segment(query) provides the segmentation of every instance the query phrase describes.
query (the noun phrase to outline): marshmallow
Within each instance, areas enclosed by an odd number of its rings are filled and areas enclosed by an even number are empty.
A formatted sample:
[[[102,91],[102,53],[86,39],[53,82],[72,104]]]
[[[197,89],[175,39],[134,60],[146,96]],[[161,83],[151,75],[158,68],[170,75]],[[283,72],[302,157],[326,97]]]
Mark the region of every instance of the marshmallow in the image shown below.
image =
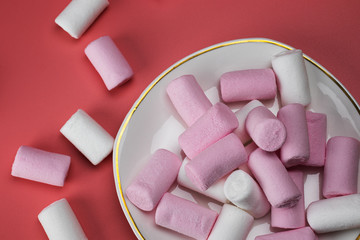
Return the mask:
[[[44,209],[39,213],[38,218],[47,235],[50,240],[86,240],[87,238],[71,207],[65,198],[63,198],[51,204]]]
[[[205,191],[201,191],[198,187],[195,186],[187,176],[185,170],[185,166],[189,163],[189,159],[185,158],[183,161],[178,174],[177,181],[180,185],[202,194],[206,196],[214,199],[220,202],[225,203],[227,202],[227,198],[225,196],[224,192],[224,188],[225,178],[222,178],[217,181],[212,185]]]
[[[92,164],[96,165],[99,163],[111,153],[113,147],[114,139],[113,137],[85,112],[83,110],[79,109],[64,125],[60,130],[61,133],[83,154]]]
[[[275,153],[266,152],[259,148],[253,152],[250,156],[248,161],[248,165],[265,194],[268,200],[272,206],[280,208],[285,207],[292,207],[297,204],[301,197],[301,193],[294,182],[289,175],[286,169],[280,160]]]
[[[326,150],[326,158],[324,167],[323,186],[323,197],[328,198],[357,193],[358,173],[360,146],[358,140],[350,137],[337,136],[329,139],[327,143]]]
[[[286,167],[290,167],[295,166],[307,161],[309,157],[310,153],[309,140],[305,110],[303,105],[299,104],[289,104],[279,109],[277,116],[279,120],[283,123],[286,129],[286,139],[283,145],[280,150],[280,158],[283,163]]]
[[[271,226],[279,228],[292,229],[298,228],[305,227],[305,208],[304,197],[302,196],[298,203],[294,207],[290,208],[277,208],[271,207]],[[304,175],[302,171],[296,170],[289,170],[289,175],[295,183],[303,196],[304,193]]]
[[[254,219],[251,215],[244,211],[236,207],[229,204],[224,204],[208,239],[209,240],[245,240],[253,224]]]
[[[59,14],[55,20],[55,23],[58,25],[71,35],[72,37],[77,39],[81,37],[81,36],[94,21],[109,4],[107,0],[72,0],[63,11]]]
[[[64,155],[45,151],[38,149],[26,146],[22,146],[18,149],[12,168],[11,175],[17,177],[44,183],[56,186],[63,187],[65,179],[67,175],[71,160],[69,156]]]
[[[186,174],[193,184],[201,190],[204,191],[208,189],[211,185],[221,178],[247,161],[247,156],[243,145],[239,139],[235,134],[231,133],[210,146],[200,153],[185,166]]]
[[[281,232],[274,233],[260,236],[258,236],[254,239],[256,240],[304,240],[318,240],[318,238],[314,232],[312,231],[310,227],[303,227],[305,228],[300,228],[298,229]]]
[[[277,92],[275,75],[272,69],[269,68],[265,69],[252,69],[236,71],[228,72],[223,74],[220,79],[220,84],[222,99],[226,102],[231,102],[253,100],[257,99],[264,100],[271,99],[275,98]]]
[[[281,121],[277,119],[274,115],[270,110],[263,106],[259,106],[251,110],[248,114],[245,123],[246,130],[257,146],[266,151],[272,152],[277,150],[284,144],[286,137],[286,131],[285,127]]]
[[[184,75],[175,79],[170,82],[166,89],[168,95],[175,108],[179,114],[188,126],[190,126],[200,118],[212,105],[193,75]]]
[[[86,47],[84,52],[103,80],[108,90],[111,90],[117,86],[124,83],[133,76],[133,71],[128,63],[113,41],[109,36],[103,36],[93,41]]]
[[[327,135],[327,118],[325,114],[319,113],[315,113],[310,111],[306,111],[306,116],[309,139],[310,153],[309,159],[301,164],[307,166],[320,167],[324,166],[325,160],[325,154]]]
[[[350,195],[321,200],[311,203],[307,209],[307,220],[311,228],[317,233],[324,233],[338,231],[360,227],[360,194],[354,194]]]
[[[284,51],[277,54],[272,57],[272,66],[275,73],[278,81],[277,83],[280,94],[281,100],[283,106],[293,103],[298,103],[307,106],[311,101],[310,91],[308,78],[302,51],[300,50],[291,50],[289,51]]]
[[[247,132],[245,126],[245,121],[248,114],[251,110],[259,106],[264,106],[260,101],[256,100],[252,100],[252,101],[248,103],[240,109],[239,110],[235,112],[235,116],[236,116],[239,123],[238,129],[237,127],[234,131],[234,132],[240,139],[244,144],[251,140],[250,137]]]
[[[188,200],[178,197],[169,193],[165,193],[160,202],[156,210],[155,216],[155,220],[156,224],[183,234],[196,239],[201,239],[206,240],[215,222],[218,215],[215,211],[201,206]]]
[[[236,170],[229,175],[225,182],[224,189],[224,193],[228,200],[238,207],[246,211],[251,214],[255,218],[260,218],[264,216],[268,213],[270,209],[270,205],[266,197],[261,189],[254,179],[250,175],[245,172],[241,170]]]
[[[154,209],[166,191],[168,191],[171,186],[175,180],[178,172],[181,165],[181,161],[177,155],[164,149],[159,149],[153,154],[147,162],[146,166],[139,172],[137,176],[128,187],[126,190],[126,194],[129,200],[137,207],[142,210],[146,211],[150,211]]]
[[[178,140],[181,147],[189,159],[192,159],[198,154],[209,146],[228,134],[238,127],[238,122],[234,113],[224,104],[219,102],[211,107],[206,113],[180,135]]]

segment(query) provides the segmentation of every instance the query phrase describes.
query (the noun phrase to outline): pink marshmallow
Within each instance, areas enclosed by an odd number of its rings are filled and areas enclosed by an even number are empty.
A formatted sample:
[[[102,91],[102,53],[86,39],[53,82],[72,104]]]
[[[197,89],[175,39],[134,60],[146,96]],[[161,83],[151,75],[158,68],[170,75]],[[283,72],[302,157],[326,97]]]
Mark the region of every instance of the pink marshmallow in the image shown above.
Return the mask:
[[[275,75],[272,69],[268,68],[266,69],[252,69],[229,72],[223,74],[220,79],[220,84],[222,99],[226,102],[231,102],[253,100],[257,99],[262,100],[271,99],[275,98],[277,92]]]
[[[213,144],[200,153],[185,166],[185,170],[188,177],[196,187],[203,191],[207,190],[211,185],[221,178],[247,161],[247,156],[243,145],[238,137],[233,133],[231,133]]]
[[[178,140],[181,147],[188,158],[192,159],[198,154],[209,146],[228,134],[238,127],[238,122],[236,117],[234,113],[224,104],[219,102],[214,105],[200,118],[192,125],[180,135]]]
[[[159,225],[196,239],[207,239],[208,236],[213,227],[218,215],[215,211],[201,206],[188,200],[178,197],[169,193],[165,193],[160,202],[156,210],[155,217],[155,222]]]
[[[329,139],[327,143],[326,150],[326,158],[324,167],[323,186],[323,195],[325,198],[329,198],[357,193],[358,174],[359,156],[360,151],[359,147],[359,140],[349,137],[340,136],[336,136]]]
[[[277,150],[284,144],[286,137],[286,131],[285,127],[281,121],[277,119],[274,115],[270,110],[263,106],[259,106],[250,111],[246,119],[245,125],[246,129],[250,136],[256,144],[257,146],[266,151],[272,152]]]
[[[21,146],[18,150],[13,164],[12,169],[11,175],[17,177],[44,183],[56,186],[63,187],[65,179],[67,175],[71,160],[69,156],[64,155],[45,151],[38,149],[26,146]]]
[[[115,44],[109,36],[104,36],[95,40],[88,45],[85,49],[85,53],[88,58],[97,71],[100,75],[109,91],[119,85],[124,83],[134,75],[132,69],[124,57]]]
[[[167,150],[163,149],[159,149],[151,156],[146,165],[126,190],[126,194],[128,198],[134,205],[142,210],[147,211],[153,210],[160,200],[163,195],[171,186],[177,177],[177,174],[179,170],[181,165],[181,161],[177,155]]]
[[[250,156],[248,161],[248,165],[253,174],[257,180],[259,184],[263,190],[268,200],[273,207],[281,208],[284,207],[292,207],[297,204],[301,197],[301,193],[294,182],[289,175],[286,169],[280,160],[275,153],[266,152],[259,148],[253,152]]]
[[[251,143],[245,146],[245,150],[247,154],[247,159],[249,159],[250,154],[255,150],[258,148],[254,142],[251,142]],[[242,170],[248,174],[252,177],[254,177],[251,171],[248,166],[247,162],[242,164],[237,168],[240,170]]]
[[[184,75],[171,81],[166,90],[169,97],[175,108],[179,114],[188,126],[190,126],[200,118],[212,105],[210,101],[205,94],[198,83],[193,75]]]
[[[280,158],[283,163],[286,167],[290,167],[295,166],[308,160],[310,154],[309,139],[307,125],[305,109],[303,105],[297,103],[293,104],[289,104],[281,108],[278,112],[277,116],[279,120],[283,123],[286,129],[286,139],[283,145],[280,150]]]
[[[304,194],[304,175],[302,171],[296,170],[290,170],[288,173],[300,191],[302,195],[299,201],[294,207],[290,208],[277,208],[271,207],[271,226],[279,228],[292,229],[298,228],[305,227],[305,206],[303,194]]]
[[[310,155],[308,160],[301,164],[307,166],[320,167],[324,166],[325,162],[325,158],[327,134],[327,115],[320,113],[315,113],[310,111],[306,111],[307,126],[308,130],[309,137]]]
[[[318,238],[315,233],[314,233],[310,227],[305,227],[297,229],[288,231],[274,233],[260,236],[256,236],[255,240],[318,240]]]

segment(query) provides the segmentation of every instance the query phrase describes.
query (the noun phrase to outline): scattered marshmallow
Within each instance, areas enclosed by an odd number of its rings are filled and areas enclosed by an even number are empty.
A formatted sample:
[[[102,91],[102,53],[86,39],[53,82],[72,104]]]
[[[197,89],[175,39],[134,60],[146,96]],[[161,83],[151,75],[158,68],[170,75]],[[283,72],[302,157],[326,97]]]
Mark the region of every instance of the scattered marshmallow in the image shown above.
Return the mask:
[[[324,166],[325,162],[325,158],[327,134],[327,117],[325,114],[312,112],[310,111],[306,111],[306,115],[307,125],[309,137],[310,155],[308,160],[301,164],[307,166],[320,167]]]
[[[83,110],[79,109],[64,125],[60,130],[61,133],[83,154],[92,164],[97,165],[111,153],[113,148],[114,138]]]
[[[307,161],[309,158],[310,152],[308,131],[306,117],[305,109],[303,105],[299,104],[288,104],[280,109],[277,115],[278,119],[283,123],[286,129],[286,139],[283,145],[280,150],[280,158],[283,163],[286,167],[290,167],[295,166]]]
[[[84,52],[103,80],[106,86],[109,91],[118,86],[124,83],[133,76],[133,71],[128,63],[113,41],[109,36],[103,36],[93,41],[86,47]]]
[[[294,207],[290,208],[277,208],[271,207],[271,227],[283,228],[286,229],[294,229],[298,228],[305,227],[305,206],[304,197],[303,195],[298,203]],[[290,170],[288,173],[300,191],[302,195],[304,194],[304,175],[302,171],[296,170]]]
[[[183,75],[171,81],[168,85],[166,90],[169,97],[175,108],[179,114],[188,126],[190,126],[195,122],[203,115],[207,112],[207,111],[212,105],[193,75]]]
[[[71,160],[69,156],[64,155],[45,151],[38,149],[26,146],[22,146],[18,149],[12,168],[11,175],[17,177],[44,183],[56,186],[63,187],[65,179],[67,175]]]
[[[260,101],[256,100],[252,100],[252,101],[243,106],[242,108],[235,112],[235,116],[237,117],[239,124],[238,128],[235,129],[234,132],[240,139],[244,144],[251,140],[251,139],[246,130],[245,126],[245,122],[246,118],[251,110],[259,106],[264,106]]]
[[[275,117],[275,116],[270,110],[263,106],[259,106],[251,110],[248,114],[245,122],[245,126],[248,133],[257,146],[266,151],[272,152],[278,150],[284,144],[286,137],[286,129],[283,123]]]
[[[358,170],[360,150],[360,145],[358,140],[350,137],[338,136],[329,139],[326,148],[326,158],[324,167],[323,188],[323,197],[328,198],[357,193],[358,175]]]
[[[197,155],[206,148],[231,132],[238,127],[238,122],[236,117],[234,113],[224,104],[219,102],[211,107],[206,113],[187,129],[179,137],[179,143],[184,152],[189,159],[193,159]]]
[[[209,187],[206,191],[202,191],[192,183],[190,179],[187,176],[185,170],[185,166],[189,163],[189,159],[185,158],[183,161],[178,174],[177,181],[180,185],[202,194],[218,201],[224,203],[228,202],[226,196],[225,198],[224,189],[225,177],[222,178],[217,181]]]
[[[155,220],[156,224],[161,226],[175,231],[193,238],[205,240],[209,235],[209,234],[212,229],[218,215],[215,211],[201,206],[195,203],[185,199],[176,196],[169,193],[165,193],[160,202],[156,210],[155,215]]]
[[[220,81],[220,85],[222,98],[224,102],[228,102],[245,101],[258,99],[263,100],[271,99],[275,98],[277,90],[276,83],[275,75],[272,69],[268,68],[266,69],[253,69],[234,71],[225,73],[221,76]]]
[[[254,219],[251,215],[244,211],[236,207],[229,204],[224,204],[221,211],[211,232],[208,240],[245,240],[253,224]]]
[[[236,170],[229,175],[225,182],[224,189],[224,193],[228,200],[238,207],[246,211],[250,214],[255,218],[260,218],[264,216],[268,213],[270,209],[270,205],[266,197],[261,189],[254,179],[250,175],[245,172],[241,170]]]
[[[71,35],[72,37],[77,39],[81,37],[81,36],[109,4],[108,0],[72,0],[66,7],[57,17],[54,22],[58,25]]]
[[[175,180],[178,172],[181,165],[181,161],[177,155],[164,149],[159,149],[151,156],[146,165],[128,187],[126,190],[126,194],[129,200],[137,207],[142,210],[146,211],[150,211],[154,209],[166,191],[168,191],[171,186]]]
[[[280,93],[281,101],[283,106],[293,103],[298,103],[307,106],[311,101],[310,91],[308,78],[302,51],[300,50],[290,50],[281,52],[273,56],[272,61],[272,66],[275,73],[277,77],[278,83],[278,88]]]
[[[259,236],[256,237],[255,240],[303,240],[318,240],[318,238],[315,233],[314,233],[310,227],[304,227],[298,229],[280,232],[265,235]]]
[[[314,202],[311,203],[307,209],[307,220],[311,228],[317,233],[325,233],[355,228],[360,228],[360,194],[354,194],[350,195],[325,199]]]
[[[49,239],[54,240],[68,240],[72,239],[81,240],[86,240],[87,238],[71,207],[65,197],[51,204],[44,209],[39,213],[38,218],[46,233]]]
[[[289,175],[286,169],[280,160],[275,153],[266,152],[259,148],[250,155],[248,162],[248,165],[255,177],[265,194],[268,200],[272,206],[280,208],[285,207],[292,207],[297,204],[301,197],[301,193],[294,182]]]

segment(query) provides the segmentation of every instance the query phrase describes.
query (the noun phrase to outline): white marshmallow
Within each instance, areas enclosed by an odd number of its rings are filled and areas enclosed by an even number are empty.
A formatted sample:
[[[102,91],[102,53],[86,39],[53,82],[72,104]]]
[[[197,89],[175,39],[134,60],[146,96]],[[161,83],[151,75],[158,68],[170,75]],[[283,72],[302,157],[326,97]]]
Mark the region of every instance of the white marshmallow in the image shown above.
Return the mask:
[[[94,21],[100,14],[109,4],[108,0],[72,0],[62,12],[58,16],[55,20],[56,25],[57,24],[67,32],[73,37],[77,39],[81,37],[81,36]]]
[[[251,215],[244,211],[236,207],[229,204],[224,204],[215,224],[212,231],[209,236],[208,240],[245,240],[253,224],[254,219]]]
[[[87,239],[87,238],[82,228],[69,204],[65,198],[63,198],[51,204],[39,213],[38,218],[44,229],[47,235],[50,240],[83,240]]]
[[[315,202],[311,203],[307,209],[307,219],[310,226],[316,233],[324,233],[356,228],[360,228],[360,194],[349,195],[320,200]]]
[[[60,130],[60,132],[93,164],[96,165],[102,161],[106,157],[111,153],[113,146],[114,138],[86,113],[80,109],[75,113],[71,117]]]
[[[284,51],[277,54],[272,57],[272,66],[275,73],[277,77],[278,83],[277,83],[280,94],[281,100],[283,106],[293,103],[298,103],[307,106],[311,101],[310,91],[308,78],[302,51],[300,50],[291,50],[289,51]]]
[[[251,214],[255,218],[260,218],[267,214],[270,209],[270,205],[265,195],[259,186],[253,178],[248,174],[244,171],[240,170],[236,170],[229,175],[225,182],[224,189],[224,193],[228,200],[238,207],[246,211]]]
[[[241,142],[245,144],[247,142],[251,139],[246,130],[245,125],[245,121],[248,114],[251,110],[259,106],[264,106],[260,101],[256,100],[253,100],[251,101],[242,107],[242,108],[235,112],[235,114],[238,120],[239,124],[238,128],[234,130],[234,133],[240,138]]]
[[[212,185],[205,191],[201,191],[199,188],[195,186],[187,176],[185,170],[185,165],[191,161],[187,158],[186,157],[183,161],[178,174],[177,181],[180,185],[202,194],[218,201],[224,203],[228,202],[226,196],[225,198],[224,190],[224,186],[226,175],[225,177],[220,179]]]

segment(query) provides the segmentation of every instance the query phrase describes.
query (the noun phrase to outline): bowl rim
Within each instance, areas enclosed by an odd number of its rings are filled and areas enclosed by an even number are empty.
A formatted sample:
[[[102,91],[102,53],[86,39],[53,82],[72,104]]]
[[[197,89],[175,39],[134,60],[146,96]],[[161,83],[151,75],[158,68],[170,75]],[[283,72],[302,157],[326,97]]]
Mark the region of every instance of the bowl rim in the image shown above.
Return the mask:
[[[295,48],[275,40],[264,38],[245,38],[243,39],[232,40],[212,45],[195,52],[183,58],[172,65],[164,71],[150,83],[135,102],[127,114],[122,123],[116,137],[113,148],[113,168],[116,191],[123,211],[134,233],[138,239],[145,239],[138,228],[127,206],[121,184],[119,168],[119,149],[121,140],[126,129],[134,113],[145,98],[154,87],[158,83],[169,73],[191,59],[211,51],[227,46],[246,43],[263,43],[275,45],[283,48],[286,50],[294,50]],[[360,107],[359,105],[350,93],[339,80],[320,64],[310,57],[303,53],[303,58],[316,67],[331,79],[347,97],[360,115]]]

